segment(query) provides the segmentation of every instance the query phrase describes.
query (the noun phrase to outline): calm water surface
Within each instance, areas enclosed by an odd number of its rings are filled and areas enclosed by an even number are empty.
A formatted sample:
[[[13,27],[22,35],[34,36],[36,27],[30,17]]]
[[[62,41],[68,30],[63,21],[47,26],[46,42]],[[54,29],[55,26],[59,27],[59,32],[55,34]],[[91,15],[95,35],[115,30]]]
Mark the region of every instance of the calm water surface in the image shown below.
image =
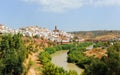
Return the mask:
[[[56,66],[63,67],[65,70],[70,71],[68,70],[73,70],[77,71],[78,75],[79,74],[84,70],[80,68],[76,65],[72,63],[68,63],[67,60],[67,54],[68,50],[60,50],[62,51],[57,51],[57,52],[52,54],[51,57],[52,55],[52,63],[56,65]]]

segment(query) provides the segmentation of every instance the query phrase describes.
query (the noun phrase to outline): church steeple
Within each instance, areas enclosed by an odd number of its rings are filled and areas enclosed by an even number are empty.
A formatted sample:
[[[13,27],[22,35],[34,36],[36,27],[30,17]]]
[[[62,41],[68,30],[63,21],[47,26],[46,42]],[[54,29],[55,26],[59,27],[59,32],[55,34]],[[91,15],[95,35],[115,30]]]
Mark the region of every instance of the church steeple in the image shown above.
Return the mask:
[[[57,26],[55,26],[55,30],[57,30]]]
[[[59,32],[59,29],[58,31],[57,26],[54,27],[56,28],[52,31],[57,32]]]

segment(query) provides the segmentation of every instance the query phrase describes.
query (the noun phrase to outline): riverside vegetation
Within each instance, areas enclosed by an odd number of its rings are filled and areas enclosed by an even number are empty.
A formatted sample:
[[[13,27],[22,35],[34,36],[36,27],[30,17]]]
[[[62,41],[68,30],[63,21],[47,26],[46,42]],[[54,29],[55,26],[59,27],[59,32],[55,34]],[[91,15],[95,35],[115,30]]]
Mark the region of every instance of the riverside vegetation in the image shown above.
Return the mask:
[[[63,69],[63,68],[55,66],[55,65],[51,63],[51,58],[50,54],[51,54],[59,50],[64,50],[69,49],[74,46],[70,44],[71,45],[58,45],[53,47],[45,48],[45,52],[40,53],[39,58],[40,59],[42,64],[44,65],[43,68],[43,75],[78,75],[76,71],[70,71],[68,72]]]
[[[79,45],[69,50],[68,57],[68,62],[73,62],[75,63],[80,67],[84,69],[85,69],[83,73],[81,74],[84,75],[120,75],[120,43],[118,42],[113,42],[113,45],[112,45],[108,42],[99,42],[95,44],[94,47],[102,47],[106,49],[107,49],[107,56],[103,56],[101,59],[97,58],[93,57],[95,56],[89,57],[87,57],[84,52],[87,50],[83,47],[79,46]]]
[[[103,54],[102,58],[96,58],[95,56],[87,57],[84,52],[87,52],[86,47],[92,44],[93,43],[82,43],[78,44],[74,43],[76,44],[64,45],[58,46],[47,48],[44,50],[46,51],[41,54],[40,54],[39,58],[43,60],[42,61],[41,63],[43,63],[45,65],[43,70],[43,74],[45,75],[78,75],[74,72],[73,72],[70,74],[70,72],[62,71],[64,69],[60,68],[59,68],[54,65],[50,62],[51,60],[50,54],[51,54],[59,50],[69,50],[68,55],[68,62],[77,63],[75,64],[84,69],[84,71],[80,74],[83,75],[119,75],[120,73],[120,43],[118,42],[114,42],[113,46],[112,44],[111,46],[110,42],[99,42],[94,45],[95,48],[99,47],[103,47],[101,48],[102,51],[102,48],[105,48],[107,51],[107,56],[104,56]]]
[[[62,68],[58,67],[51,63],[51,58],[50,54],[57,52],[55,51],[64,50],[69,50],[76,46],[75,42],[74,44],[60,45],[55,46],[53,47],[45,48],[45,52],[40,53],[39,59],[40,59],[42,64],[44,65],[43,70],[43,75],[78,75],[76,71],[70,71],[68,72],[66,71]],[[79,46],[84,47],[84,48],[90,45],[92,43],[82,43],[80,44],[79,45]]]

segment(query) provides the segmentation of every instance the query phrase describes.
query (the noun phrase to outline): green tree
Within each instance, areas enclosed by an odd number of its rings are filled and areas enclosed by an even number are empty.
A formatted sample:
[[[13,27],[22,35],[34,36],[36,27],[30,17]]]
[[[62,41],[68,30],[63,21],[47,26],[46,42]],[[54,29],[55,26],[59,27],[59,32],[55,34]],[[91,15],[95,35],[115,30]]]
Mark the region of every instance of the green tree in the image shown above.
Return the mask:
[[[22,40],[21,34],[17,34],[13,35],[9,34],[7,34],[3,36],[1,41],[0,44],[1,44],[0,47],[0,54],[1,52],[0,58],[1,56],[0,61],[0,69],[1,67],[0,71],[1,73],[0,75],[20,75],[22,73],[23,69],[23,64],[22,66],[24,59],[25,59],[27,55],[27,51],[25,46],[24,45],[23,41]]]
[[[47,52],[42,52],[41,54],[40,52],[39,59],[40,59],[42,64],[46,64],[46,63],[51,61],[51,57],[49,53]]]

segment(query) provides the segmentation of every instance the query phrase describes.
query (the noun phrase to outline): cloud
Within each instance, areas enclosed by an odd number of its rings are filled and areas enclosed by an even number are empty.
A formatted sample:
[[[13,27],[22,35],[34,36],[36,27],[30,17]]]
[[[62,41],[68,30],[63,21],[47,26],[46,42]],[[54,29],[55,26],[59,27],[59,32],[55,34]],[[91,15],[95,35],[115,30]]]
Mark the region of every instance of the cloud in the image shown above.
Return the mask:
[[[74,9],[77,9],[83,6],[83,2],[84,4],[83,0],[25,0],[26,2],[30,2],[39,4],[43,11],[54,12],[63,12]]]
[[[104,7],[102,6],[108,6],[106,7],[113,6],[120,6],[120,0],[91,0],[93,5],[99,7],[100,6]]]
[[[38,4],[40,7],[41,9],[42,7],[42,11],[51,12],[58,12],[59,13],[64,12],[75,9],[78,9],[87,5],[88,6],[90,6],[88,5],[97,7],[106,6],[120,6],[120,0],[24,0],[25,2],[29,2]]]

